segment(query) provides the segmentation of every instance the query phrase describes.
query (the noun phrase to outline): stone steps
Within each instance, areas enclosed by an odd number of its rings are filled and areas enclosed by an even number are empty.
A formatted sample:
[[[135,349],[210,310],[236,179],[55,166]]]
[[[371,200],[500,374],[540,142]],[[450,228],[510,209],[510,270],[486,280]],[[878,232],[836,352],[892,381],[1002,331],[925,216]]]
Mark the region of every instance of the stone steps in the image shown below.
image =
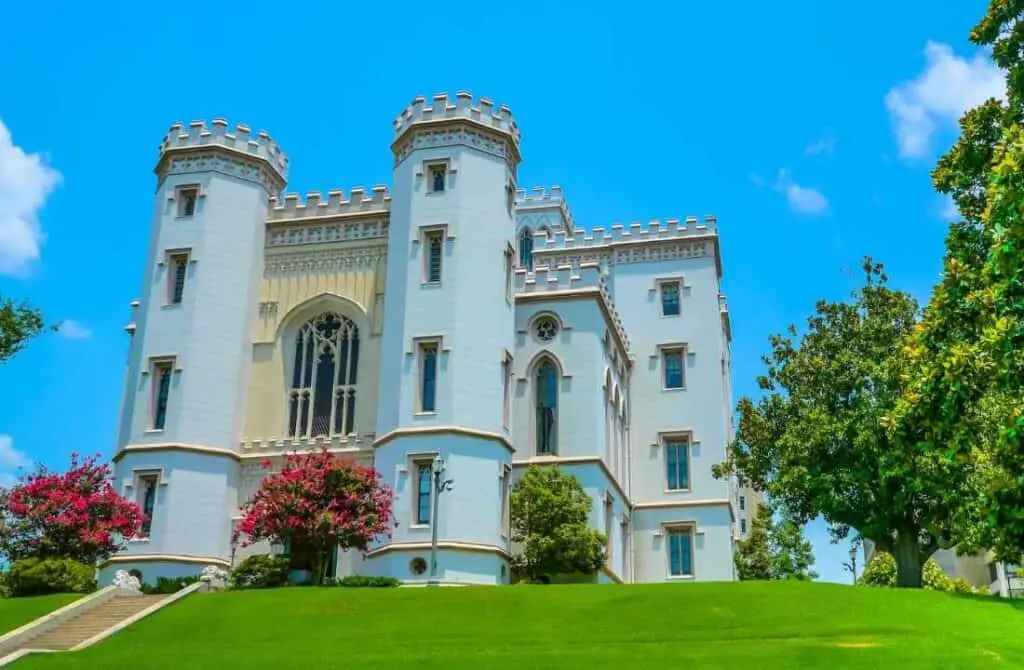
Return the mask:
[[[92,610],[65,621],[54,628],[24,642],[20,647],[27,649],[40,649],[57,651],[70,649],[162,600],[166,595],[140,595],[116,596]]]

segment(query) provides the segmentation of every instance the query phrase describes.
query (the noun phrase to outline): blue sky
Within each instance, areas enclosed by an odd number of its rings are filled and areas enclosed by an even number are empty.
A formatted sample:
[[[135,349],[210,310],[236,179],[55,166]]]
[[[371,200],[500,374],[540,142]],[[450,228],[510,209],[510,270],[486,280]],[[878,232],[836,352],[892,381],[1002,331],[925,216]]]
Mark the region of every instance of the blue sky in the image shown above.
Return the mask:
[[[1001,90],[1001,79],[966,40],[987,2],[789,0],[785,3],[633,2],[627,8],[600,0],[583,3],[473,3],[451,0],[435,6],[402,0],[373,4],[248,1],[207,6],[130,2],[12,3],[4,18],[17,26],[0,46],[0,168],[0,294],[33,300],[54,322],[67,320],[62,334],[45,336],[0,370],[0,476],[33,461],[60,465],[70,451],[111,453],[128,343],[123,328],[141,283],[152,199],[157,144],[171,122],[222,117],[268,129],[293,159],[289,192],[389,183],[391,120],[414,95],[464,89],[510,105],[524,133],[520,186],[561,184],[579,223],[587,226],[715,213],[722,236],[726,291],[733,316],[735,394],[752,393],[768,335],[806,317],[817,298],[842,298],[854,285],[860,257],[869,253],[887,264],[895,284],[925,299],[938,273],[949,206],[932,191],[928,174],[937,156],[954,140],[960,111]],[[846,547],[830,546],[823,526],[810,527],[822,578],[842,582]]]

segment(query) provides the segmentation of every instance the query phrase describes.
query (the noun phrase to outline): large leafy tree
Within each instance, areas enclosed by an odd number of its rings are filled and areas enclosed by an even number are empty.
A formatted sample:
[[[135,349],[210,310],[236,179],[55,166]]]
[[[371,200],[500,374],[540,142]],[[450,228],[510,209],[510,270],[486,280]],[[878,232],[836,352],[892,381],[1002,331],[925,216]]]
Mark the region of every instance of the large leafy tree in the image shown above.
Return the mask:
[[[391,490],[380,481],[379,473],[372,469],[339,457],[324,450],[286,454],[281,471],[266,476],[254,496],[242,508],[243,517],[235,530],[245,546],[261,540],[309,548],[314,584],[322,584],[329,561],[329,553],[336,548],[365,551],[372,540],[390,532],[393,521]],[[268,468],[272,465],[268,459],[262,466]]]
[[[0,296],[0,364],[4,363],[25,347],[29,341],[43,332],[45,328],[44,318],[39,310],[24,302],[18,303],[9,298],[5,299]]]
[[[521,575],[535,581],[557,575],[574,574],[594,574],[604,563],[607,537],[591,529],[588,522],[593,501],[575,476],[556,467],[530,466],[512,488],[510,503],[512,540],[520,546],[513,558],[513,567]]]
[[[991,100],[963,115],[959,141],[940,160],[932,175],[936,189],[953,197],[962,217],[951,224],[947,235],[943,272],[920,325],[906,345],[908,385],[889,422],[892,437],[914,444],[919,451],[936,454],[950,463],[968,463],[985,483],[985,496],[964,498],[959,513],[965,518],[983,519],[983,524],[964,523],[956,535],[961,552],[987,546],[995,549],[999,559],[1019,560],[1024,549],[1024,442],[1021,413],[1024,408],[1024,369],[1020,352],[1024,352],[1024,295],[1020,292],[1024,255],[1020,209],[1022,205],[1020,137],[1024,110],[1024,0],[992,0],[986,15],[971,32],[972,43],[991,48],[994,62],[1008,73],[1005,100]]]
[[[28,558],[70,558],[90,565],[109,558],[122,548],[125,540],[134,536],[141,526],[144,515],[138,505],[117,493],[110,482],[110,467],[99,462],[99,457],[82,458],[72,453],[69,470],[58,473],[41,466],[9,489],[0,491],[0,555],[11,562]]]
[[[951,545],[953,532],[963,526],[960,502],[980,497],[970,465],[918,447],[887,428],[895,406],[904,393],[906,361],[902,345],[917,325],[918,305],[910,295],[889,288],[883,268],[868,258],[863,263],[865,283],[845,302],[819,302],[801,337],[792,325],[785,334],[771,337],[771,353],[763,359],[768,371],[757,379],[763,395],[759,400],[740,399],[737,438],[729,448],[726,462],[715,467],[716,477],[736,476],[765,492],[786,518],[799,525],[823,515],[837,540],[847,538],[851,528],[897,558],[900,586],[920,587],[922,565],[939,547]]]

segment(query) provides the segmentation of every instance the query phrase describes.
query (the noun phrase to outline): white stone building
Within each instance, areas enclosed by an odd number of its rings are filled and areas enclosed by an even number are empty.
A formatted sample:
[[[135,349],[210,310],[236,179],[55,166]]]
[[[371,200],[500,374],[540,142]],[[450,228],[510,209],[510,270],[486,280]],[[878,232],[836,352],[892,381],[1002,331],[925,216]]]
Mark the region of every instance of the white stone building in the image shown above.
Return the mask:
[[[140,303],[133,304],[132,339],[116,455],[116,486],[152,514],[143,532],[103,570],[140,569],[144,579],[198,573],[206,564],[229,566],[243,555],[231,545],[232,525],[262,476],[261,463],[290,451],[321,447],[373,464],[395,492],[396,529],[364,556],[341,552],[331,569],[338,574],[392,575],[410,581],[424,580],[432,533],[431,462],[442,457],[454,487],[438,499],[438,576],[444,582],[496,584],[509,581],[509,490],[517,472],[529,464],[556,464],[577,475],[594,501],[591,524],[609,536],[608,560],[600,581],[644,582],[734,579],[733,544],[741,529],[736,486],[710,475],[732,435],[729,316],[721,286],[722,264],[714,216],[584,229],[575,224],[560,188],[517,190],[521,135],[508,108],[463,94],[416,99],[394,122],[392,186],[283,196],[289,160],[269,136],[219,120],[172,126],[160,147],[152,228]]]

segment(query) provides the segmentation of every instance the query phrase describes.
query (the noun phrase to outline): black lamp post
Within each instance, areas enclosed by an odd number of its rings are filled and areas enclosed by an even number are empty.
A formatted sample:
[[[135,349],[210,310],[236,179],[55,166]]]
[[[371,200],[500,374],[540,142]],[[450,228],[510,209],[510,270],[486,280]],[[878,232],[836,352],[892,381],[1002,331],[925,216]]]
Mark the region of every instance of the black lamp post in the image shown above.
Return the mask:
[[[434,488],[434,494],[432,504],[431,525],[432,529],[430,563],[430,585],[437,585],[437,564],[439,521],[438,517],[439,511],[439,498],[444,491],[452,491],[453,479],[442,479],[445,469],[445,461],[438,456],[433,460],[432,469]]]
[[[853,584],[856,585],[857,581],[857,574],[856,570],[857,562],[857,551],[855,547],[850,549],[849,554],[850,562],[842,564],[845,569],[851,572]]]

